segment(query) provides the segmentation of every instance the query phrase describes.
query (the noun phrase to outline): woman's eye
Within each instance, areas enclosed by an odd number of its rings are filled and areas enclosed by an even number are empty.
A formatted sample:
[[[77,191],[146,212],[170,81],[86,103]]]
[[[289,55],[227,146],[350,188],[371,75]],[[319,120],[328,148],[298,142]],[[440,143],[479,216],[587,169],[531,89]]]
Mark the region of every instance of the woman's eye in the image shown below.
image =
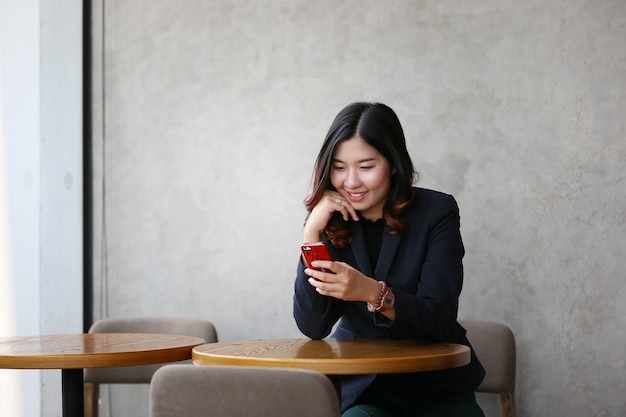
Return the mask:
[[[361,170],[369,170],[373,168],[373,166],[361,166]]]
[[[343,171],[344,169],[344,167],[340,166],[333,166],[333,169],[339,171]]]

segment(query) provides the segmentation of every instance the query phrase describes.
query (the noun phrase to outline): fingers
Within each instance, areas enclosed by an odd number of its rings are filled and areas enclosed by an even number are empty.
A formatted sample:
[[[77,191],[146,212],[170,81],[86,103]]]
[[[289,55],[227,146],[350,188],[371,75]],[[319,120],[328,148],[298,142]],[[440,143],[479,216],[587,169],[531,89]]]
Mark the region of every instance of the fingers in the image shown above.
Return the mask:
[[[309,276],[308,283],[313,287],[318,294],[348,301],[357,301],[367,299],[363,297],[363,279],[373,280],[367,277],[346,263],[339,261],[316,261],[312,263],[317,267],[322,267],[332,272],[324,272],[309,268],[304,269],[305,274]]]
[[[320,270],[325,273],[336,273],[335,268],[335,262],[330,260],[327,260],[319,259],[314,261],[313,261],[311,266],[319,271]]]
[[[330,269],[333,263],[332,261],[314,261],[311,266],[314,268],[305,268],[305,274],[314,279],[321,282],[327,282],[332,281],[332,277],[328,276],[336,274]]]
[[[324,273],[310,268],[306,268],[304,272],[305,272],[305,274],[309,276],[308,281],[311,286],[315,287],[315,290],[322,295],[323,291],[320,287],[323,283],[323,281],[322,281]]]
[[[351,217],[356,221],[360,220],[356,211],[338,192],[327,192],[317,205],[312,210],[305,224],[303,241],[308,242],[319,240],[320,234],[326,227],[331,218],[336,212],[340,212],[345,221],[349,221]]]
[[[333,295],[331,289],[333,288],[333,284],[325,282],[321,280],[317,279],[312,276],[310,276],[308,280],[309,284],[314,287],[317,293],[321,295],[329,296]]]
[[[349,221],[351,217],[353,220],[358,221],[359,219],[358,215],[356,211],[349,202],[345,200],[342,196],[337,193],[330,194],[330,192],[327,196],[330,201],[330,204],[335,206],[335,211],[341,212],[344,220]]]

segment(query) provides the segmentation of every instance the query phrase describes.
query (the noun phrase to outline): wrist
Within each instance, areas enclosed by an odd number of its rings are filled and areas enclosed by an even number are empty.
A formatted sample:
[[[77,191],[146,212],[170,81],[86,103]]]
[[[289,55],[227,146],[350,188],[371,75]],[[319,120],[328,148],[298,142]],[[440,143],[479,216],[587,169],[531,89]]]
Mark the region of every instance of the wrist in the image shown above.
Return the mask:
[[[321,240],[321,236],[323,232],[326,227],[326,223],[321,223],[314,218],[309,216],[306,220],[303,226],[303,230],[305,239],[310,238],[314,241],[318,241]]]
[[[309,230],[304,229],[303,239],[303,243],[305,243],[318,242],[322,240],[321,237],[322,234],[321,231]]]
[[[395,296],[392,291],[387,285],[385,281],[377,281],[380,285],[380,291],[377,295],[375,302],[373,303],[367,302],[367,310],[370,312],[383,312],[392,309],[395,303]]]
[[[367,302],[367,310],[370,312],[374,312],[378,311],[382,308],[384,299],[387,294],[388,294],[386,282],[382,281],[378,281],[377,284],[378,291],[373,302]]]
[[[321,236],[322,235],[316,234],[304,234],[302,243],[305,244],[322,241]]]
[[[384,312],[389,311],[394,309],[395,303],[395,295],[392,290],[391,288],[387,287],[387,291],[384,297],[383,297],[381,309],[380,307],[379,312]]]

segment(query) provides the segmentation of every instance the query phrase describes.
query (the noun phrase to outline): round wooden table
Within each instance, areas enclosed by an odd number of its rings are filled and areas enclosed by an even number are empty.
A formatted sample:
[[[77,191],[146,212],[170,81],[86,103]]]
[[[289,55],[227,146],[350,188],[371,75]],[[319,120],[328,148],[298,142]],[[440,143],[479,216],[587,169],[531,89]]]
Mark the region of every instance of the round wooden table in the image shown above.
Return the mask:
[[[470,362],[470,348],[464,345],[444,343],[426,343],[413,340],[383,339],[334,339],[314,340],[302,339],[284,339],[254,340],[212,343],[194,347],[192,351],[193,364],[202,365],[252,366],[297,368],[313,370],[329,375],[343,375],[420,372],[445,369],[463,366]]]
[[[91,368],[142,365],[180,361],[190,359],[192,347],[206,343],[203,339],[194,337],[166,334],[97,333],[91,334],[53,335],[0,338],[0,368],[13,369],[62,369],[63,413],[65,417],[83,416],[84,411],[83,392],[83,368]]]

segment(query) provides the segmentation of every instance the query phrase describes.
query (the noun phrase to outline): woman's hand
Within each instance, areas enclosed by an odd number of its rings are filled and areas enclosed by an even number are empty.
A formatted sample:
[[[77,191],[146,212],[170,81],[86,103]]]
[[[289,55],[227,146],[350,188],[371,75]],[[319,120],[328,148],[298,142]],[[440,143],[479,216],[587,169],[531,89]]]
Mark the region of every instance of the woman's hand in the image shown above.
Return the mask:
[[[359,217],[357,212],[348,201],[337,192],[333,191],[327,191],[311,212],[304,227],[304,232],[303,243],[307,243],[319,241],[322,232],[326,227],[329,221],[335,212],[340,212],[344,220],[348,222],[351,218],[358,222]]]
[[[325,261],[319,260],[314,262],[312,266],[329,270],[333,273],[319,271],[309,268],[305,269],[304,273],[310,276],[308,282],[314,287],[319,294],[336,298],[347,301],[361,301],[375,303],[380,292],[380,284],[375,280],[365,275],[348,264],[337,261]]]

